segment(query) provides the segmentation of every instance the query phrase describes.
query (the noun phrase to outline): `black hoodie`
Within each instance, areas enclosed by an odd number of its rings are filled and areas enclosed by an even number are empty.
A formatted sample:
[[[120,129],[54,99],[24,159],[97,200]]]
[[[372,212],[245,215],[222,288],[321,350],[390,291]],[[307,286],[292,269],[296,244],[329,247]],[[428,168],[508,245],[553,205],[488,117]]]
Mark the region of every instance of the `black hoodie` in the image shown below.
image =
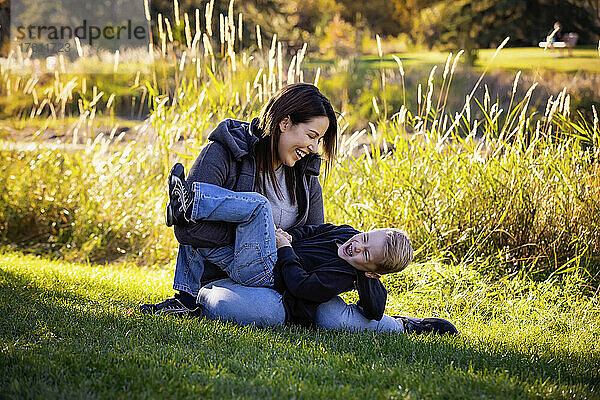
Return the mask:
[[[387,291],[379,280],[366,277],[365,273],[354,268],[347,262],[338,256],[338,244],[342,244],[360,232],[349,225],[322,224],[315,226],[308,225],[288,230],[292,238],[291,246],[278,248],[278,259],[274,270],[275,288],[282,295],[288,321],[307,325],[314,324],[317,306],[344,292],[357,288],[360,299],[358,305],[362,307],[364,314],[368,319],[379,320],[383,317],[387,296]]]
[[[263,138],[258,125],[258,119],[254,118],[251,123],[230,119],[223,120],[208,136],[209,142],[202,150],[188,174],[187,183],[204,182],[214,184],[227,189],[242,192],[256,192],[256,161],[254,155],[254,146]],[[311,153],[294,164],[296,175],[296,194],[299,216],[292,228],[299,227],[306,224],[313,225],[322,224],[324,220],[322,191],[318,178],[321,162],[320,156]],[[188,226],[174,226],[175,235],[179,243],[196,247],[217,247],[234,244],[235,226],[227,223],[202,221]],[[212,281],[227,276],[217,267],[207,263],[201,281],[203,286]]]

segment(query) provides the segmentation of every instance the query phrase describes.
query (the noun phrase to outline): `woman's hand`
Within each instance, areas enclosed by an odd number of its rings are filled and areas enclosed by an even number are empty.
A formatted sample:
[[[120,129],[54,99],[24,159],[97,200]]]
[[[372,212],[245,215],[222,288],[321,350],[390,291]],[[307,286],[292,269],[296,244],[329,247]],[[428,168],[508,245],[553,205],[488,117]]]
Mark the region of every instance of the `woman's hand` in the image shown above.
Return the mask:
[[[277,249],[287,246],[291,246],[292,237],[286,232],[278,228],[278,229],[275,230],[275,234],[276,244]]]

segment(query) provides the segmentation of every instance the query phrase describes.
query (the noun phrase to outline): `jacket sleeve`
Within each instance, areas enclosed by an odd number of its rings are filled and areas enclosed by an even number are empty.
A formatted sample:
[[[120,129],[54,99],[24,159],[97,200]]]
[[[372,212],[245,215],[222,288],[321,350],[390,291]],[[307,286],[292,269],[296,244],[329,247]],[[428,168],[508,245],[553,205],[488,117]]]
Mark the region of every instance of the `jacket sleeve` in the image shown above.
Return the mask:
[[[359,300],[358,304],[363,310],[367,318],[370,319],[379,321],[383,317],[387,298],[387,291],[379,279],[367,278],[363,272],[359,272],[357,282],[356,284],[359,296]]]
[[[306,223],[308,225],[316,225],[324,223],[324,209],[323,200],[322,189],[321,185],[317,176],[311,176],[309,182],[308,181],[310,191],[309,196],[308,211],[308,215]]]
[[[293,248],[289,246],[278,248],[278,258],[276,267],[281,275],[282,282],[286,289],[292,296],[309,301],[320,303],[325,302],[329,300],[340,293],[340,288],[346,287],[352,288],[354,277],[350,275],[335,271],[317,271],[309,273],[302,268],[300,261]]]
[[[293,241],[307,237],[310,237],[338,228],[338,226],[332,224],[326,223],[328,224],[313,225],[309,225],[309,224],[291,229],[287,232],[292,236]]]
[[[188,174],[187,182],[191,185],[192,182],[203,182],[212,184],[223,187],[229,174],[230,165],[229,160],[231,156],[225,148],[220,143],[212,142],[203,149],[190,170]],[[234,230],[231,224],[220,222],[209,222],[202,221],[184,226],[174,226],[175,235],[179,243],[196,247],[219,247],[233,243],[234,234]]]

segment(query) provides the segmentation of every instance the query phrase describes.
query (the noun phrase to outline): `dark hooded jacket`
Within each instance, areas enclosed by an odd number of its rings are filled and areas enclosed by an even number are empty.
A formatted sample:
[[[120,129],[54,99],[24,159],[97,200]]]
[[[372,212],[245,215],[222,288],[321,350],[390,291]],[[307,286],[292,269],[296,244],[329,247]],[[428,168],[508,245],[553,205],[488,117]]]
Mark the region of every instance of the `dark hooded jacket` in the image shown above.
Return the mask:
[[[347,262],[338,256],[338,244],[342,244],[360,232],[349,225],[322,224],[315,226],[308,225],[288,230],[293,239],[290,246],[285,246],[278,249],[278,259],[274,270],[275,288],[282,296],[288,322],[310,325],[314,323],[317,309],[320,304],[328,301],[335,296],[356,288],[360,297],[358,304],[362,309],[366,318],[380,321],[383,316],[387,297],[387,291],[379,279],[372,279],[366,276],[364,272],[356,269]]]
[[[266,140],[258,127],[258,119],[254,118],[251,123],[230,119],[223,120],[208,136],[209,142],[203,149],[188,174],[187,182],[205,182],[239,192],[257,192],[256,177],[256,160],[254,154],[254,146],[262,139]],[[322,191],[318,178],[321,162],[320,156],[311,153],[294,164],[296,183],[296,200],[298,204],[299,217],[291,229],[308,224],[311,225],[322,224],[324,220]],[[217,247],[234,244],[235,225],[221,222],[209,222],[203,221],[187,226],[174,226],[175,235],[179,243],[196,247]],[[217,267],[207,262],[200,282],[203,286],[214,280],[223,278],[227,275]]]

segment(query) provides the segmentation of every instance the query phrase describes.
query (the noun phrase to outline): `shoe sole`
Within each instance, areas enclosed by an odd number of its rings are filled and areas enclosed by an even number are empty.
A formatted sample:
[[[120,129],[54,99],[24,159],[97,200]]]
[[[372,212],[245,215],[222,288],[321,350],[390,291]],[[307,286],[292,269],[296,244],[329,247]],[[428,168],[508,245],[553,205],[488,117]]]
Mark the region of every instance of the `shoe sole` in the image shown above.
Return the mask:
[[[166,208],[165,221],[167,227],[170,227],[174,225],[173,216],[171,207],[171,203],[170,200]]]
[[[433,317],[419,318],[404,316],[393,316],[393,318],[398,319],[406,319],[412,322],[418,330],[417,331],[409,332],[407,333],[422,334],[427,334],[432,333],[440,335],[448,334],[449,335],[459,335],[459,331],[457,329],[452,323],[447,320],[440,318]]]
[[[167,311],[161,310],[154,312],[154,316],[164,316],[187,317],[199,317],[201,316],[200,307],[196,307],[195,309],[177,310],[171,310]]]
[[[183,174],[183,165],[177,162],[172,168],[169,174],[168,179],[168,189],[169,201],[166,208],[165,215],[165,223],[167,227],[171,227],[175,224],[173,212],[172,210],[171,195],[176,184],[175,178],[179,179],[179,177],[174,176]],[[175,170],[182,170],[178,171]]]

